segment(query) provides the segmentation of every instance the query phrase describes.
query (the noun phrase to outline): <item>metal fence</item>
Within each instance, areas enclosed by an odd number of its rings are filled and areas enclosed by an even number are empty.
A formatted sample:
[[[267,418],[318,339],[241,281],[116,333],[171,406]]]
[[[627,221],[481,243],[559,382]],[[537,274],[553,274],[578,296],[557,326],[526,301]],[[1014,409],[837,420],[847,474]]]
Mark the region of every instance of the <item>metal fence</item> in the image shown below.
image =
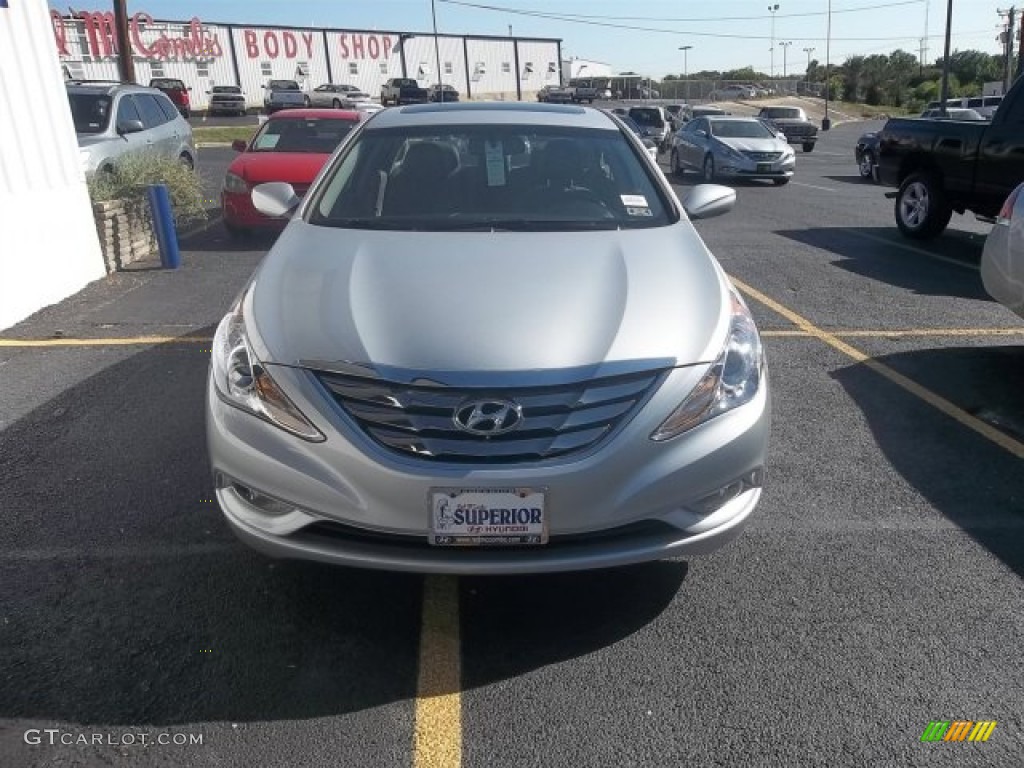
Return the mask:
[[[823,83],[809,83],[801,79],[780,79],[756,82],[744,81],[687,79],[649,82],[645,80],[629,84],[624,88],[620,85],[618,95],[613,88],[613,95],[623,99],[655,99],[693,103],[727,99],[736,100],[736,96],[730,96],[725,90],[731,86],[740,86],[758,89],[755,96],[742,98],[738,100],[752,100],[790,96],[822,96],[824,87]]]

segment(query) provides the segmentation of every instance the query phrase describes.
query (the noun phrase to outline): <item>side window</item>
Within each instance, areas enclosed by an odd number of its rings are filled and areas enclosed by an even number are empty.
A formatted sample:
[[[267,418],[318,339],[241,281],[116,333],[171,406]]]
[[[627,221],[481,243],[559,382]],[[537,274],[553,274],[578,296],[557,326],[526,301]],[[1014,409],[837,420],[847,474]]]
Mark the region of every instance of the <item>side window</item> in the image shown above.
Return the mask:
[[[154,95],[153,97],[165,115],[168,122],[172,121],[179,116],[179,112],[173,103],[165,96],[161,94],[162,95]]]
[[[1004,100],[1000,106],[999,114],[1006,113],[1002,118],[1005,123],[1019,124],[1024,123],[1024,92],[1018,90],[1012,101],[1008,102]]]
[[[116,124],[119,126],[128,121],[135,120],[143,120],[135,104],[132,96],[125,95],[119,100],[117,109]]]
[[[144,125],[148,129],[155,128],[168,122],[167,117],[156,101],[155,97],[149,94],[138,93],[134,95],[133,98],[142,117]]]

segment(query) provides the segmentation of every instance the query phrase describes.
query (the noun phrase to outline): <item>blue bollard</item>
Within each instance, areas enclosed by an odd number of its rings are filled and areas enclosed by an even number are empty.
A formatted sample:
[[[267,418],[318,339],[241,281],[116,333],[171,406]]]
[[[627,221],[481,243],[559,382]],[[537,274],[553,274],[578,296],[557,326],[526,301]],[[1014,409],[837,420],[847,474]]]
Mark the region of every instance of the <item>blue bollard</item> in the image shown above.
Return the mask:
[[[147,193],[158,243],[162,267],[168,269],[178,269],[181,264],[181,259],[167,185],[159,184],[149,185]]]

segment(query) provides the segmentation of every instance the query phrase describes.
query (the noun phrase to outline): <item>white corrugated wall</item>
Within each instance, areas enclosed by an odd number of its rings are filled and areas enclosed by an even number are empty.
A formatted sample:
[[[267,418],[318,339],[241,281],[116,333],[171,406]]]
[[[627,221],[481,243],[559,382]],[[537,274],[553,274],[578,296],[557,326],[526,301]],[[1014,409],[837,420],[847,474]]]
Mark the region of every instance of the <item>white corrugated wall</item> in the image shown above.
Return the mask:
[[[520,83],[524,99],[534,99],[537,92],[546,85],[559,85],[559,47],[557,43],[546,41],[518,41]]]
[[[295,79],[306,92],[322,83],[328,82],[327,60],[322,30],[291,28],[232,27],[241,86],[250,104],[263,104],[264,86],[270,79]],[[306,75],[299,73],[300,68]]]
[[[470,82],[474,98],[487,99],[516,100],[517,96],[514,49],[512,39],[480,39],[468,38],[466,43],[468,52]]]
[[[106,274],[82,170],[48,9],[44,0],[16,0],[0,10],[0,210],[0,329],[9,327],[41,308],[59,301]]]
[[[333,83],[355,85],[372,97],[378,98],[381,84],[390,78],[402,76],[398,33],[380,32],[331,31],[326,33]]]

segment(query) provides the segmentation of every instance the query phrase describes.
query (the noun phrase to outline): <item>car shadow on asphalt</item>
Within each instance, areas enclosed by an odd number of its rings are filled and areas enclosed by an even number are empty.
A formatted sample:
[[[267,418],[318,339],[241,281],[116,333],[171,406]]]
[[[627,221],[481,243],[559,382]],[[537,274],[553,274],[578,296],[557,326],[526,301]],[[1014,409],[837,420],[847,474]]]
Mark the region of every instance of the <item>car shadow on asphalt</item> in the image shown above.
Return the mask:
[[[851,174],[847,175],[825,175],[820,178],[838,182],[851,184],[868,187],[875,187],[882,191],[882,187],[872,180],[864,178],[858,174]]]
[[[280,233],[276,232],[255,232],[238,235],[232,235],[225,227],[222,220],[211,220],[208,226],[202,228],[180,239],[179,246],[182,251],[201,252],[219,252],[223,253],[240,252],[266,252],[270,250]]]
[[[0,431],[0,485],[5,531],[0,547],[0,592],[2,603],[0,720],[18,718],[36,722],[131,726],[314,719],[408,701],[416,695],[423,578],[418,576],[268,559],[235,540],[214,501],[206,447],[204,404],[210,346],[190,342],[158,344],[136,352],[97,350],[93,354],[117,359]],[[464,619],[470,643],[486,635],[493,664],[471,666],[469,677],[478,684],[598,650],[638,631],[668,605],[687,572],[684,563],[668,562],[592,574],[500,579],[463,579]],[[211,337],[212,325],[195,333]]]
[[[832,373],[864,413],[876,442],[891,465],[926,501],[1019,575],[1024,578],[1024,478],[1020,458],[948,416],[939,416],[935,409],[861,364],[854,364]],[[1024,380],[1024,346],[989,346],[923,349],[874,358],[1020,443],[1024,443],[1024,402],[1020,395],[1020,382]]]
[[[941,237],[927,242],[907,241],[893,227],[818,227],[798,230],[774,230],[775,234],[811,247],[836,254],[841,259],[833,262],[834,266],[856,275],[906,289],[918,294],[946,296],[991,301],[983,286],[978,271],[968,268],[979,264],[985,238],[972,233],[949,230]],[[929,258],[922,250],[942,258],[962,263],[964,267]]]

